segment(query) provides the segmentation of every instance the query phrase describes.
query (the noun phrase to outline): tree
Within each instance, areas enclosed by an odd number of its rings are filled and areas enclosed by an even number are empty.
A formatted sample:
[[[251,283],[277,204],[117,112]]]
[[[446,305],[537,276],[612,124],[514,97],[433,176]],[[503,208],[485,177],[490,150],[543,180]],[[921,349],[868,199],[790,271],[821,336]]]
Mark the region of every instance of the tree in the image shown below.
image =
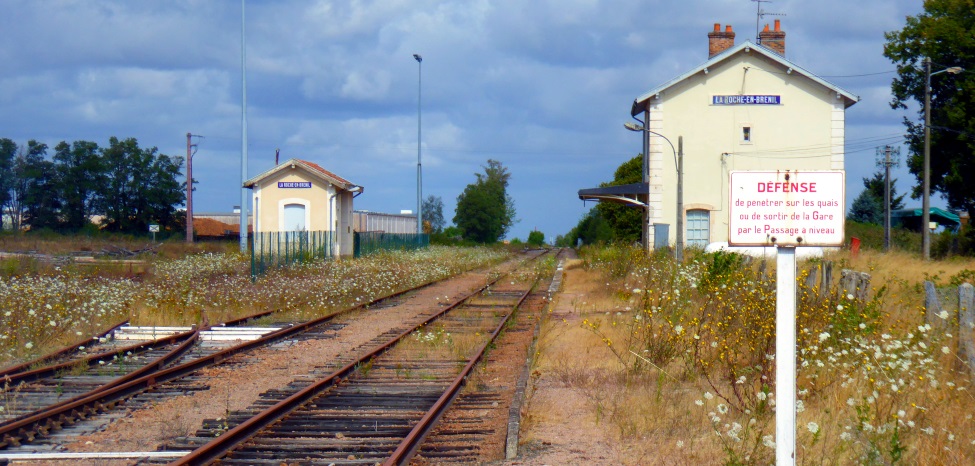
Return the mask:
[[[423,202],[422,207],[424,226],[425,231],[427,226],[425,225],[430,224],[430,230],[426,233],[439,233],[443,230],[445,223],[443,215],[443,200],[438,196],[429,195]]]
[[[105,214],[104,225],[108,230],[139,233],[147,231],[149,224],[159,224],[164,227],[175,227],[180,224],[175,214],[176,207],[185,201],[184,184],[178,181],[181,176],[182,158],[157,154],[157,148],[140,149],[136,138],[129,138],[121,141],[112,136],[108,147],[101,150],[106,176],[101,195],[101,208]]]
[[[593,206],[580,220],[577,225],[570,230],[566,235],[560,235],[556,237],[555,245],[561,247],[575,247],[581,239],[582,244],[594,244],[600,242],[608,242],[613,240],[613,233],[612,229],[607,221],[603,219],[599,209]]]
[[[883,203],[871,192],[869,188],[865,188],[854,201],[846,218],[850,220],[862,223],[878,224],[882,224],[884,219],[883,212]]]
[[[609,202],[600,202],[596,207],[600,213],[601,217],[608,223],[615,239],[624,241],[629,243],[639,241],[642,235],[642,209],[633,205]],[[642,155],[638,155],[620,165],[615,171],[613,181],[600,184],[601,187],[617,186],[642,182]]]
[[[105,180],[103,163],[96,143],[88,141],[76,141],[71,145],[63,141],[55,147],[54,166],[59,181],[58,186],[59,196],[61,200],[61,224],[67,229],[78,230],[89,224],[91,216],[95,213],[99,200],[99,191]]]
[[[9,138],[2,138],[0,141],[0,214],[6,211],[11,198],[11,189],[14,185],[13,172],[13,164],[17,154],[18,148],[17,144]],[[2,222],[0,222],[0,229],[2,229]]]
[[[882,170],[874,174],[873,178],[863,178],[864,187],[877,199],[882,210],[883,206],[885,186],[885,172]],[[898,196],[895,188],[896,179],[891,179],[890,184],[890,210],[896,210],[904,208],[903,200],[904,195]]]
[[[457,199],[457,205],[453,222],[462,231],[463,238],[482,243],[493,243],[504,237],[515,221],[515,211],[513,199],[506,193],[511,173],[498,161],[489,159],[483,173],[476,174],[476,183],[469,184]]]
[[[45,159],[48,146],[35,140],[29,140],[26,147],[20,147],[13,161],[11,185],[9,190],[10,202],[8,206],[8,214],[16,231],[22,229],[25,223],[34,228],[57,227],[57,198],[52,191],[55,178],[52,164]]]
[[[971,69],[975,66],[975,17],[970,0],[926,0],[924,4],[924,12],[907,18],[903,29],[886,33],[885,56],[897,65],[897,75],[892,84],[892,108],[907,108],[905,102],[913,100],[921,105],[917,120],[904,119],[910,151],[907,161],[910,171],[919,181],[911,196],[918,197],[923,183],[924,107],[926,74],[921,59],[930,58],[933,73],[954,66]],[[940,75],[931,79],[930,97],[931,138],[930,179],[932,192],[942,192],[951,208],[967,210],[970,215],[975,215],[975,184],[969,179],[975,171],[975,118],[970,117],[975,114],[975,73],[963,73],[956,75]]]
[[[534,230],[529,233],[527,240],[527,244],[534,246],[542,246],[544,243],[544,235],[541,231]]]
[[[606,220],[602,217],[601,212],[597,209],[593,208],[584,216],[576,228],[575,238],[573,238],[574,244],[579,238],[585,244],[595,244],[601,242],[608,242],[613,240],[613,235],[612,228]]]

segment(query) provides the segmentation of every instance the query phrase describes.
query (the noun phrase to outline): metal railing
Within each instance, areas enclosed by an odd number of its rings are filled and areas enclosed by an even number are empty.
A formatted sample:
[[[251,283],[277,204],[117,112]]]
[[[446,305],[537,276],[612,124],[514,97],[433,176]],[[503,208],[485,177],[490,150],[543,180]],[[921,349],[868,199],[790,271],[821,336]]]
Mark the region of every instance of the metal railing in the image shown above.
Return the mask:
[[[326,259],[336,256],[336,248],[335,233],[331,231],[290,231],[288,232],[261,232],[252,234],[251,253],[251,270],[252,278],[263,274],[269,269],[309,261],[315,259]]]
[[[404,233],[366,232],[354,232],[354,257],[358,258],[367,255],[380,251],[389,250],[412,250],[424,248],[429,246],[430,238],[428,234]]]

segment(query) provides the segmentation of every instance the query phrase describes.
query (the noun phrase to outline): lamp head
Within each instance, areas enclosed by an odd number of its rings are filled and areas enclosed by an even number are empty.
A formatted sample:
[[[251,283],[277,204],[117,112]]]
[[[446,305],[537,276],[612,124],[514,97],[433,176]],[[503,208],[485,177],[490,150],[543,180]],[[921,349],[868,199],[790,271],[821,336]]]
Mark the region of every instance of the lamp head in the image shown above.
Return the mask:
[[[645,130],[643,126],[637,124],[632,122],[625,122],[624,125],[625,128],[631,131],[635,131],[640,132]]]
[[[414,59],[419,63],[422,62],[422,56],[421,56],[418,54],[413,54]]]
[[[947,73],[952,74],[958,74],[964,71],[964,68],[957,66],[953,66],[955,67],[950,67],[945,70]]]

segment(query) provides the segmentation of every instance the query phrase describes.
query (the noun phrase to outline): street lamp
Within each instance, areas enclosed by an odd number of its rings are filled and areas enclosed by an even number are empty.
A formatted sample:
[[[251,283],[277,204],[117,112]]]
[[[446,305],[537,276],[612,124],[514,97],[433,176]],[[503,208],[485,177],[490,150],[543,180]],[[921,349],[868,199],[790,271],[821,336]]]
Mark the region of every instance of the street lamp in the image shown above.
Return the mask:
[[[957,66],[947,68],[931,73],[931,61],[929,57],[925,57],[923,61],[925,69],[925,89],[924,112],[925,117],[924,134],[923,182],[922,201],[922,255],[924,260],[930,260],[930,237],[931,233],[929,229],[930,221],[930,122],[931,76],[946,72],[950,74],[957,74],[965,70]]]
[[[660,137],[666,141],[670,146],[674,155],[677,178],[676,227],[675,258],[679,261],[683,261],[683,245],[684,241],[683,222],[683,183],[682,179],[683,163],[682,136],[678,136],[678,145],[679,149],[675,149],[674,146],[669,139],[661,134],[645,128],[644,126],[631,122],[625,122],[624,127],[629,130],[644,133],[644,165],[643,181],[647,183],[649,149],[648,134],[652,134]],[[648,218],[649,216],[649,197],[645,211]],[[649,221],[645,218],[644,224]],[[645,246],[649,249],[649,243]],[[648,228],[645,224],[644,228]]]
[[[422,57],[418,54],[413,54],[414,59],[418,62],[418,112],[417,161],[417,234],[421,236],[423,232],[422,217],[422,181],[421,158],[421,127],[422,116],[421,112],[422,94]]]
[[[187,139],[187,160],[186,183],[186,243],[193,243],[193,205],[192,201],[193,187],[192,162],[194,156],[198,148],[198,144],[192,144],[191,138],[195,136],[199,138],[204,137],[199,135],[194,135],[188,132],[186,135]]]

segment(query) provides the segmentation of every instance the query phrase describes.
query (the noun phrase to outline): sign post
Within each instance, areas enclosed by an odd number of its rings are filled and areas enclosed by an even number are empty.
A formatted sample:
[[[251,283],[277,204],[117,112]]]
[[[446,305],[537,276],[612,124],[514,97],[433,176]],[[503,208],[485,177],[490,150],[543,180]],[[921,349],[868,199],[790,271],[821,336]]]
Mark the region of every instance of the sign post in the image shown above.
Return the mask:
[[[815,246],[842,246],[844,239],[845,176],[843,171],[790,171],[734,171],[730,173],[729,246],[777,246],[776,351],[775,355],[776,373],[776,466],[795,465],[796,409],[796,247]]]

